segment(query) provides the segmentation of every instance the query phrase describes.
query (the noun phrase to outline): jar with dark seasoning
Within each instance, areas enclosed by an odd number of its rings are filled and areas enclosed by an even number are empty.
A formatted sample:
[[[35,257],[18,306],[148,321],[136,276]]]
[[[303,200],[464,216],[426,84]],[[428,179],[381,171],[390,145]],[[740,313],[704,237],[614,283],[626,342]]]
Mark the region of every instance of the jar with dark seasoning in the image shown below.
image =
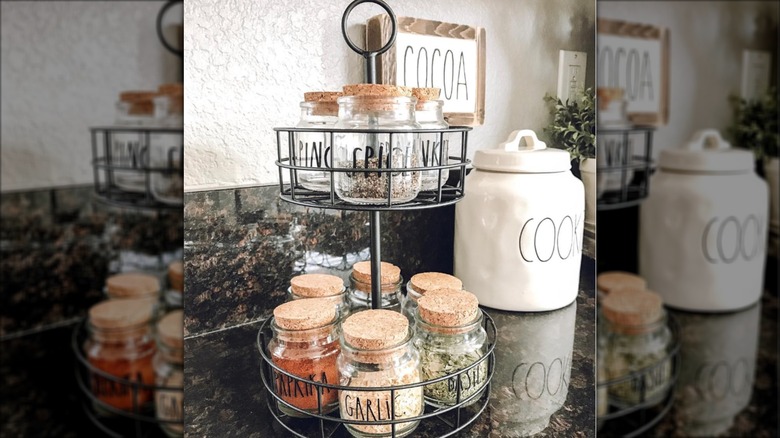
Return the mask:
[[[465,400],[470,399],[464,406],[476,403],[486,386],[488,378],[488,359],[483,359],[487,352],[487,335],[483,325],[483,316],[478,306],[478,299],[471,292],[454,289],[438,289],[430,292],[419,298],[416,321],[417,327],[414,344],[420,354],[422,375],[424,381],[435,379],[446,375],[459,374],[448,379],[426,385],[424,389],[425,399],[427,403],[436,407],[452,406]]]
[[[372,308],[371,286],[372,282],[371,266],[370,261],[361,261],[353,265],[353,269],[350,275],[350,284],[348,292],[348,297],[350,304],[350,312],[355,312]],[[403,279],[400,272],[400,268],[388,262],[380,262],[381,302],[380,308],[400,312],[403,297],[401,289]]]
[[[440,88],[412,88],[412,95],[418,99],[415,108],[415,119],[422,129],[449,129],[449,124],[445,121],[443,113],[443,101],[439,100]],[[419,137],[422,166],[426,167],[433,166],[447,165],[449,161],[448,156],[448,140],[443,138],[441,133],[421,133]],[[421,175],[421,191],[436,190],[447,181],[449,174],[449,169],[442,169],[441,172],[437,170],[423,171]]]
[[[107,300],[90,307],[87,326],[89,335],[83,346],[86,357],[92,368],[109,374],[112,378],[94,372],[90,373],[90,390],[100,403],[95,404],[96,411],[102,415],[112,415],[111,411],[105,408],[101,403],[120,410],[132,411],[136,408],[144,409],[153,399],[152,388],[155,382],[153,359],[156,349],[150,322],[154,299],[140,299]],[[148,388],[137,386],[139,384],[148,385]]]
[[[344,97],[338,98],[339,110],[339,120],[335,126],[339,129],[401,131],[420,129],[420,125],[415,120],[415,110],[416,98],[411,96],[411,88],[380,84],[360,84],[344,86]],[[420,167],[421,163],[417,134],[407,132],[387,133],[366,133],[340,132],[334,136],[335,167],[342,169],[380,169]],[[397,204],[411,201],[418,195],[421,185],[421,171],[382,172],[360,171],[356,172],[338,171],[335,176],[336,184],[335,191],[337,196],[347,203],[372,205],[383,204]]]
[[[412,327],[414,328],[417,309],[417,300],[427,292],[439,289],[454,289],[458,290],[462,289],[462,284],[461,280],[451,275],[437,272],[425,272],[416,274],[407,282],[406,289],[406,296],[403,301],[402,306],[402,312],[409,320]]]
[[[329,302],[335,307],[339,319],[345,318],[349,312],[349,305],[347,297],[347,290],[342,279],[334,275],[324,274],[304,274],[293,277],[290,281],[290,286],[288,292],[293,300],[301,299],[316,298]]]
[[[332,147],[330,134],[323,132],[296,132],[295,137],[295,165],[324,170],[298,170],[297,175],[299,184],[307,189],[322,192],[329,192],[331,185],[331,173],[329,169],[333,167],[332,162]],[[334,127],[338,120],[338,104],[336,100],[344,94],[340,92],[321,92],[304,92],[304,101],[300,103],[301,113],[300,119],[296,127],[301,128],[310,128],[329,129]]]
[[[160,427],[168,437],[183,437],[183,391],[184,379],[183,356],[183,310],[176,310],[167,314],[158,322],[156,331],[157,351],[153,360],[156,378],[155,405],[156,418],[161,420]]]
[[[274,308],[271,326],[274,334],[268,346],[273,364],[294,377],[289,376],[274,369],[274,387],[277,395],[285,402],[305,412],[319,413],[318,398],[323,413],[329,413],[338,408],[338,394],[336,389],[317,386],[306,380],[328,384],[336,384],[339,380],[337,361],[340,350],[338,320],[335,307],[326,299],[317,298],[290,301]],[[305,413],[299,412],[279,402],[279,409],[286,414],[295,417],[307,417]]]
[[[413,345],[407,319],[400,313],[382,309],[371,309],[352,314],[343,322],[342,351],[339,357],[340,384],[355,389],[342,390],[338,393],[341,419],[362,423],[346,423],[345,428],[354,437],[393,437],[393,424],[372,424],[373,422],[402,420],[422,415],[424,411],[423,390],[421,386],[404,389],[370,391],[359,388],[381,388],[412,384],[421,382],[420,357]],[[395,423],[394,437],[403,437],[412,433],[419,424],[419,420]]]

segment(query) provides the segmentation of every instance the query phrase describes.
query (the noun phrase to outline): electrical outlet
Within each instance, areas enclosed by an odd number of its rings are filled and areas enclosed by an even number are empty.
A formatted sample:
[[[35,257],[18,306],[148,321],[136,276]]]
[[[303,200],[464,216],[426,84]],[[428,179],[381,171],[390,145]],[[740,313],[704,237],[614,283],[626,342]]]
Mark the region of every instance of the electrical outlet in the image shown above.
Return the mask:
[[[564,102],[568,99],[579,100],[584,89],[587,59],[587,54],[582,52],[559,50],[559,56],[558,79],[557,96]]]
[[[746,99],[753,99],[762,95],[768,90],[771,66],[771,52],[763,51],[743,50],[742,65],[741,96]]]

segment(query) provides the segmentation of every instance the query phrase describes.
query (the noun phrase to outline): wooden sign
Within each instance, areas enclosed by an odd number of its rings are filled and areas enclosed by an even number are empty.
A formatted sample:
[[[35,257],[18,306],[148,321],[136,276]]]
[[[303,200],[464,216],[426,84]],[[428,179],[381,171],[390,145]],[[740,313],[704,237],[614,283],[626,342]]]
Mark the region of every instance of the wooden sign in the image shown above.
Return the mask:
[[[668,123],[669,107],[669,29],[648,25],[605,19],[599,19],[597,26],[598,37],[597,72],[597,87],[622,88],[628,102],[627,109],[629,118],[634,124],[658,126]]]
[[[397,33],[394,45],[377,59],[377,79],[380,83],[411,87],[433,87],[441,89],[440,99],[444,101],[444,115],[451,126],[476,126],[484,123],[486,37],[484,28],[406,17],[397,17]],[[369,18],[366,29],[366,47],[370,50],[377,50],[388,40],[391,27],[389,15],[384,14]]]

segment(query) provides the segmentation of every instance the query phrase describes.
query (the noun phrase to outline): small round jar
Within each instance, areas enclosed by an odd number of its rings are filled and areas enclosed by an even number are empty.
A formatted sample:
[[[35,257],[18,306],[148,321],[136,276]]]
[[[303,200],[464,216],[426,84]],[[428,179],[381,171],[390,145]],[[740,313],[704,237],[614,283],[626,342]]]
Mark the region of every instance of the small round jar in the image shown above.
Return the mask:
[[[422,376],[425,381],[456,373],[460,373],[448,379],[426,385],[424,391],[426,403],[436,407],[444,407],[451,406],[470,398],[465,407],[477,401],[484,390],[488,380],[487,346],[487,335],[482,325],[483,321],[482,313],[479,309],[477,298],[469,292],[455,289],[439,289],[428,293],[418,299],[417,328],[414,343],[421,357]],[[467,370],[466,369],[476,363],[479,363]]]
[[[183,261],[176,261],[169,264],[167,272],[168,278],[168,288],[164,294],[164,300],[166,308],[170,310],[178,309],[182,308],[184,284],[183,279]]]
[[[407,319],[400,313],[382,309],[360,311],[349,316],[342,324],[342,351],[339,357],[340,384],[355,389],[339,391],[340,415],[342,419],[361,423],[345,423],[346,430],[354,437],[393,437],[392,424],[371,424],[377,421],[397,421],[422,415],[424,411],[423,392],[422,386],[392,391],[371,391],[358,389],[367,387],[380,388],[412,384],[421,382],[420,357],[413,345]],[[395,423],[395,437],[403,437],[412,433],[419,424],[419,420]]]
[[[105,286],[105,290],[108,297],[112,299],[129,299],[148,298],[159,299],[161,287],[159,279],[153,275],[140,272],[132,272],[130,273],[121,273],[110,276],[106,279]]]
[[[155,381],[153,359],[156,349],[150,323],[154,299],[126,299],[124,300],[107,300],[94,305],[89,309],[88,326],[89,336],[83,346],[86,356],[91,367],[111,375],[115,379],[91,372],[90,381],[91,391],[98,401],[120,410],[133,411],[134,407],[144,408],[153,398],[153,392],[151,388],[134,387],[138,383],[153,386]],[[102,415],[109,415],[112,413],[96,402],[96,411]]]
[[[670,354],[673,338],[667,324],[667,319],[660,296],[648,290],[628,289],[613,290],[603,301],[602,312],[605,318],[606,340],[604,359],[606,377],[610,381],[628,376],[632,372],[640,373],[629,381],[608,385],[609,403],[623,409],[638,406],[650,406],[660,403],[672,387],[672,360]]]
[[[320,169],[329,169],[324,171],[310,170],[297,170],[297,176],[299,184],[307,189],[320,192],[330,192],[331,183],[332,153],[331,137],[329,133],[321,132],[297,132],[295,136],[295,156],[293,161],[294,165]],[[344,94],[340,92],[306,92],[304,96],[304,101],[300,103],[301,115],[296,127],[301,128],[311,128],[330,129],[335,126],[338,120],[338,105],[336,100]]]
[[[420,129],[420,125],[415,121],[415,97],[400,95],[406,93],[402,88],[390,85],[360,84],[344,87],[345,96],[338,99],[339,109],[339,121],[335,124],[336,129],[403,131]],[[381,169],[422,167],[417,134],[407,132],[387,133],[363,133],[339,132],[334,137],[334,167],[341,169]],[[335,174],[336,196],[348,203],[374,205],[406,203],[417,197],[421,186],[421,171],[381,172],[360,171],[356,172],[340,171]]]
[[[150,135],[149,161],[150,173],[150,187],[152,196],[158,201],[170,205],[182,205],[183,199],[183,134],[179,132],[163,132]]]
[[[445,121],[443,113],[443,101],[439,100],[440,88],[412,88],[412,95],[418,99],[415,108],[415,119],[422,129],[449,129],[449,124]],[[442,134],[438,133],[419,133],[421,159],[423,167],[448,165],[448,140],[444,139]],[[436,190],[447,181],[449,174],[449,169],[442,169],[441,172],[437,170],[423,171],[421,175],[421,191],[427,191]]]
[[[339,378],[337,359],[340,351],[338,325],[335,307],[326,299],[313,298],[302,300],[295,300],[282,304],[274,309],[272,322],[273,336],[268,346],[273,363],[291,377],[274,369],[274,386],[277,396],[294,407],[306,412],[319,413],[318,392],[320,392],[322,413],[330,413],[338,407],[338,392],[334,389],[316,386],[313,382],[336,384]],[[286,414],[295,417],[307,417],[305,413],[299,412],[279,402],[279,409]]]
[[[458,290],[462,289],[462,282],[457,278],[451,275],[435,272],[416,273],[407,283],[406,288],[407,293],[402,305],[402,312],[409,320],[412,325],[416,324],[415,322],[417,307],[417,300],[427,292],[439,289],[454,289]]]
[[[621,271],[608,271],[602,273],[597,276],[597,291],[599,299],[603,299],[612,291],[624,288],[643,290],[647,288],[646,281],[641,277],[632,273]]]
[[[348,296],[350,308],[350,312],[354,313],[361,310],[372,309],[372,302],[371,289],[372,281],[370,260],[356,263],[349,278],[350,284],[348,291]],[[400,273],[400,268],[388,262],[380,262],[381,300],[380,308],[394,311],[401,312],[401,308],[403,296],[401,291],[403,278]]]
[[[144,136],[136,132],[112,132],[110,139],[110,154],[108,158],[108,164],[116,168],[113,172],[113,182],[121,189],[129,192],[146,193],[147,174],[146,169],[149,164],[150,155],[149,144],[145,141]],[[119,100],[116,104],[115,123],[120,126],[153,126],[158,124],[158,116],[167,111],[167,100],[155,91],[127,91],[120,93]]]
[[[343,281],[340,277],[327,274],[304,274],[291,278],[288,292],[293,300],[301,299],[316,298],[326,301],[332,304],[336,310],[338,319],[344,319],[349,314],[349,303],[347,297],[347,291]]]
[[[183,310],[177,310],[167,314],[158,322],[156,332],[157,351],[153,360],[156,379],[155,404],[156,418],[161,420],[160,427],[168,437],[183,437],[183,388],[184,380],[183,357]]]

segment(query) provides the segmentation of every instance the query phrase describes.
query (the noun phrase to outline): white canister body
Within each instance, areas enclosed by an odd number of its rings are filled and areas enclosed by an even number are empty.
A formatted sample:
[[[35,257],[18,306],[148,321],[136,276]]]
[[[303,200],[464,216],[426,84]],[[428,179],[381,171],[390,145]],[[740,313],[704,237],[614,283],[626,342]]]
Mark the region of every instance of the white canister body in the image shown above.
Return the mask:
[[[768,212],[766,183],[752,171],[734,172],[689,172],[660,168],[650,181],[652,190],[640,209],[639,268],[641,276],[645,278],[650,289],[660,294],[668,306],[685,310],[718,312],[742,309],[758,301],[761,296],[766,249]]]
[[[474,293],[482,305],[498,309],[514,311],[549,311],[567,306],[575,300],[578,292],[584,221],[584,185],[568,171],[549,173],[510,173],[486,171],[475,169],[466,179],[464,198],[456,205],[455,220],[454,275],[462,280],[464,289]]]

